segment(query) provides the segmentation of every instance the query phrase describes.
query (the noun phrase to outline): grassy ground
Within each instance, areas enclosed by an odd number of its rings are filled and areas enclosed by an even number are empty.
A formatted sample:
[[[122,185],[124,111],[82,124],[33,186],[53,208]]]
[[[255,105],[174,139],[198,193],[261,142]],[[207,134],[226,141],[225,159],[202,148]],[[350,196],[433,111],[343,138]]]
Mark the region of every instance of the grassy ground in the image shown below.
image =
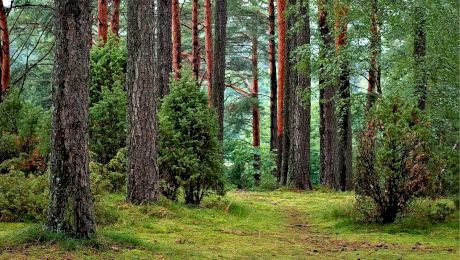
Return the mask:
[[[231,192],[223,199],[209,199],[199,209],[163,201],[159,205],[141,206],[132,206],[124,203],[122,195],[105,195],[102,200],[104,210],[98,215],[107,225],[99,227],[97,238],[84,242],[45,233],[35,224],[0,223],[0,259],[79,259],[83,258],[92,259],[201,259],[205,258],[270,259],[338,259],[459,259],[459,235],[458,212],[444,223],[432,225],[428,220],[411,216],[399,221],[395,224],[383,226],[355,224],[350,217],[352,209],[353,195],[346,193],[325,193],[321,192],[299,193],[279,191],[275,192]]]

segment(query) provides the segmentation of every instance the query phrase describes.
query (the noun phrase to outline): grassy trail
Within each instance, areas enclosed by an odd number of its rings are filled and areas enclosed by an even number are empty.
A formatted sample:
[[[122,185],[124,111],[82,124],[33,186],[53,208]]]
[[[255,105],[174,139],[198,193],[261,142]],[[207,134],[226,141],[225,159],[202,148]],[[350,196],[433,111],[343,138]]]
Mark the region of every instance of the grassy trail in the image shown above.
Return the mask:
[[[132,206],[125,203],[122,195],[105,195],[101,201],[104,214],[99,213],[99,219],[112,224],[99,227],[99,238],[85,242],[53,237],[49,235],[37,235],[39,228],[34,224],[22,224],[0,223],[0,259],[181,259],[459,259],[458,212],[444,223],[432,225],[414,217],[388,226],[354,224],[348,214],[352,208],[353,195],[346,193],[323,193],[319,192],[299,193],[277,191],[279,192],[231,192],[224,199],[210,198],[199,208],[186,207],[180,204],[163,201],[157,205],[141,206]]]

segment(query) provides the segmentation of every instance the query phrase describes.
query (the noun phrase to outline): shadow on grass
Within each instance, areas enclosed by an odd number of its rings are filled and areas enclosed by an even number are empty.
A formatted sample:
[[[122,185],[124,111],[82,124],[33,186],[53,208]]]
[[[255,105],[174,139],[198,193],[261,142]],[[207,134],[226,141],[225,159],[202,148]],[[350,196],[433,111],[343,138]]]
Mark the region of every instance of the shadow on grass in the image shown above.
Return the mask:
[[[61,251],[74,251],[86,248],[90,248],[97,251],[113,250],[114,246],[126,248],[135,248],[143,250],[152,251],[156,250],[155,246],[140,239],[131,234],[119,232],[107,231],[99,231],[98,234],[92,237],[84,239],[78,239],[63,233],[50,232],[41,225],[34,225],[20,230],[11,235],[6,236],[3,240],[0,240],[0,251],[10,248],[20,248],[23,246],[35,246],[33,245],[48,246],[57,245]]]

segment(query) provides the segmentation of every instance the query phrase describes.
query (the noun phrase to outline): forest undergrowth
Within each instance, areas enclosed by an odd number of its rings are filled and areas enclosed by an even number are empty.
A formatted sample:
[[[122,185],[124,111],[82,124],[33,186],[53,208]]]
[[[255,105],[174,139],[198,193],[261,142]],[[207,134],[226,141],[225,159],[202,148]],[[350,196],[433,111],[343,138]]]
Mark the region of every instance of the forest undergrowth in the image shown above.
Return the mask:
[[[290,258],[301,259],[326,259],[330,258],[363,259],[459,259],[458,210],[440,223],[431,223],[425,215],[436,208],[433,201],[419,200],[413,203],[404,217],[389,225],[367,224],[357,222],[353,205],[354,195],[350,193],[340,193],[321,191],[302,193],[281,190],[272,192],[256,192],[240,191],[230,192],[227,196],[207,198],[200,207],[193,207],[164,200],[154,205],[134,206],[126,203],[122,194],[111,194],[103,195],[99,206],[103,208],[98,218],[103,220],[99,226],[98,236],[88,240],[78,240],[44,231],[40,225],[24,223],[0,223],[0,259],[106,259],[119,258],[142,259],[194,259],[243,258],[278,259]]]

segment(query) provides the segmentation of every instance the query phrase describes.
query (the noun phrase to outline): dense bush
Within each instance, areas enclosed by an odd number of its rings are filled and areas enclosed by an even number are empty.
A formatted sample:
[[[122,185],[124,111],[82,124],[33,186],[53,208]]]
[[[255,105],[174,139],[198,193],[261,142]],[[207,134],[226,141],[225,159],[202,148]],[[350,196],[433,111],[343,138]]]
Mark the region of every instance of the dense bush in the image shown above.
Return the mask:
[[[46,160],[49,154],[50,142],[50,113],[21,100],[13,91],[0,105],[0,173],[7,173],[11,170],[19,170],[27,173],[40,174],[44,172],[46,168]]]
[[[48,204],[48,174],[37,176],[31,175],[27,176],[21,172],[11,172],[11,173],[0,175],[0,221],[39,221],[44,220]]]
[[[94,161],[90,161],[90,167],[91,177],[94,183],[92,189],[95,194],[99,194],[107,192],[113,193],[117,193],[124,192],[126,187],[126,178],[127,152],[126,148],[123,148],[118,151],[116,156],[107,164],[98,163]]]
[[[363,196],[370,199],[358,198],[358,202],[363,201],[374,204],[376,210],[374,218],[380,222],[385,223],[394,222],[398,213],[402,212],[406,206],[415,196],[423,194],[430,188],[430,175],[428,167],[431,156],[428,143],[429,137],[428,124],[423,115],[415,106],[397,97],[390,97],[379,101],[375,106],[370,116],[367,129],[360,134],[358,151],[356,181],[356,188],[357,196]]]
[[[273,174],[275,170],[275,155],[269,151],[268,147],[263,147],[260,149],[261,157],[261,179],[259,185],[256,185],[254,177],[254,148],[250,143],[243,140],[238,141],[229,141],[225,142],[225,148],[226,158],[229,162],[225,167],[225,172],[226,182],[230,187],[228,188],[245,189],[264,189],[269,190],[277,188],[277,181]]]
[[[220,146],[217,137],[217,125],[213,111],[208,108],[207,96],[199,88],[192,74],[191,69],[183,69],[181,79],[172,81],[171,93],[165,98],[159,112],[160,138],[160,169],[162,169],[163,188],[167,196],[174,198],[179,187],[183,188],[186,204],[199,204],[204,196],[211,191],[222,193],[223,189],[222,163]]]
[[[124,44],[114,37],[110,37],[107,43],[102,46],[96,46],[92,49],[91,56],[91,80],[90,97],[91,101],[90,110],[90,116],[91,120],[90,129],[90,150],[96,154],[96,160],[100,163],[107,164],[115,155],[120,148],[124,147],[127,133],[126,120],[126,109],[127,95],[124,88],[126,75],[126,52]]]

